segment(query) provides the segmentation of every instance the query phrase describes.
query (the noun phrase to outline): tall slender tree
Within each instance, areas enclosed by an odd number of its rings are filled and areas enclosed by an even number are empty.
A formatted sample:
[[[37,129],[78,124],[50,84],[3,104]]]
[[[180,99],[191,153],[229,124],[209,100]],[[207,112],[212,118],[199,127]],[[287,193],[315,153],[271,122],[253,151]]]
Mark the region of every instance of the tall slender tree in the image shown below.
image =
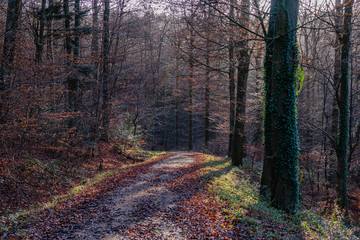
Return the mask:
[[[194,3],[195,2],[191,1],[191,8],[190,17],[188,22],[188,26],[190,31],[189,42],[189,75],[188,82],[189,86],[188,95],[188,106],[189,110],[188,119],[188,149],[191,150],[193,149],[193,95],[194,73],[194,51],[195,33],[193,27],[195,14],[194,9]]]
[[[46,19],[46,0],[42,0],[41,2],[41,6],[39,14],[40,15],[39,20],[39,29],[36,33],[35,42],[36,47],[35,58],[35,62],[38,64],[40,64],[42,60],[42,57],[44,45],[44,34]]]
[[[334,26],[336,35],[335,44],[335,48],[334,59],[335,57],[334,66],[333,83],[334,89],[334,93],[332,101],[332,119],[331,132],[334,139],[336,139],[338,134],[339,114],[338,104],[339,96],[339,91],[341,72],[341,33],[342,35],[341,26],[341,21],[343,13],[342,8],[342,0],[335,0],[334,22]],[[336,171],[336,167],[337,163],[336,162],[335,149],[331,147],[330,153],[331,157],[330,162],[330,173],[329,177],[332,183],[336,182],[335,181]]]
[[[8,6],[7,13],[5,30],[3,46],[3,50],[0,69],[0,79],[1,89],[5,89],[6,79],[10,77],[12,73],[12,65],[14,61],[16,43],[17,43],[16,39],[16,35],[21,11],[22,4],[22,0],[8,0]]]
[[[347,188],[348,166],[349,131],[350,107],[349,109],[350,103],[350,56],[351,44],[352,22],[354,0],[346,0],[344,6],[345,4],[343,31],[341,41],[341,70],[340,85],[339,108],[339,131],[337,143],[337,156],[338,160],[337,167],[337,189],[339,206],[345,211],[345,215],[348,216],[348,197]]]
[[[237,73],[236,105],[235,125],[234,130],[234,135],[232,152],[232,164],[236,166],[242,165],[243,160],[246,156],[246,94],[248,75],[249,74],[250,56],[248,42],[247,35],[248,37],[248,31],[241,29],[240,39],[239,43],[237,47],[238,50],[237,55],[238,60]],[[250,24],[250,0],[241,0],[240,12],[241,16],[240,21],[242,25],[246,28],[248,28]]]
[[[229,130],[230,130],[229,139],[228,156],[231,157],[232,155],[233,144],[234,134],[235,112],[235,77],[234,44],[235,25],[234,22],[234,9],[236,2],[236,0],[230,0],[229,23],[229,41],[228,45],[229,51],[229,98],[230,102],[229,125],[230,123]]]
[[[108,132],[110,121],[110,104],[109,93],[110,69],[109,65],[110,43],[110,30],[109,26],[110,14],[110,0],[104,0],[104,8],[103,23],[102,46],[102,123],[103,131],[102,136],[106,141],[108,138]]]
[[[210,31],[212,23],[212,18],[211,20],[212,13],[212,9],[210,5],[207,5],[207,10],[205,10],[205,18],[207,19],[206,23],[206,27],[207,31],[206,30],[205,49],[205,101],[205,124],[204,128],[205,144],[206,149],[210,148],[209,147],[210,135],[210,78],[211,80],[210,72],[211,74],[210,65],[210,46],[211,48],[210,39]]]
[[[48,59],[52,61],[53,59],[53,20],[52,22],[54,4],[54,0],[48,0],[48,8],[49,10],[47,16],[46,14],[47,20],[47,51],[46,55]]]

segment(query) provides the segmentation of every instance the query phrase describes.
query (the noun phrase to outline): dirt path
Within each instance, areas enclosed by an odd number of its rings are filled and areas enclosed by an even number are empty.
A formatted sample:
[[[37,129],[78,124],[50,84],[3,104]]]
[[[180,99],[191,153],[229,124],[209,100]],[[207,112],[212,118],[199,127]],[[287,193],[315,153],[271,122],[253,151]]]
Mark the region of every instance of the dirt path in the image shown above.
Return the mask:
[[[137,231],[137,235],[143,231],[144,239],[185,239],[182,229],[173,221],[177,201],[180,197],[178,193],[170,190],[168,183],[178,177],[181,173],[180,169],[190,166],[194,163],[194,154],[188,153],[175,153],[173,156],[151,166],[147,172],[139,175],[125,186],[116,188],[109,196],[86,204],[90,212],[93,207],[103,213],[95,217],[85,224],[81,225],[71,226],[57,235],[57,239],[140,239],[137,237],[131,237],[132,231]]]

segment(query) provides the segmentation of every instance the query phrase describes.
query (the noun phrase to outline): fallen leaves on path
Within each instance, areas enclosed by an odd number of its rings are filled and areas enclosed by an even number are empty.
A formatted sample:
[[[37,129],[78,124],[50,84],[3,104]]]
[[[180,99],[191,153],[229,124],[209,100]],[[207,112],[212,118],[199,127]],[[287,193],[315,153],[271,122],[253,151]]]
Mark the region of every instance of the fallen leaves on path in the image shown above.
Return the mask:
[[[205,189],[211,179],[224,170],[215,166],[208,168],[210,163],[205,160],[205,155],[192,153],[176,153],[163,155],[153,160],[123,169],[116,176],[111,176],[95,185],[83,190],[79,194],[65,198],[54,206],[38,213],[16,227],[18,231],[8,232],[6,236],[7,239],[94,239],[211,239],[249,239],[246,230],[242,231],[234,225],[233,219],[228,218],[224,211],[224,206],[214,198],[210,192]]]

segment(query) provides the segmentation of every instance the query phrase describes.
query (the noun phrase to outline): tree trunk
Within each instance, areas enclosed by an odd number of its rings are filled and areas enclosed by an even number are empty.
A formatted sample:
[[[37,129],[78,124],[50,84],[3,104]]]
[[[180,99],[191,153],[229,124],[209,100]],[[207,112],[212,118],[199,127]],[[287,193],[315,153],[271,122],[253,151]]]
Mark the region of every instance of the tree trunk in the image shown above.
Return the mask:
[[[342,47],[341,52],[341,70],[340,85],[339,108],[339,125],[338,129],[339,131],[337,145],[337,156],[338,160],[337,169],[337,185],[338,203],[341,208],[345,211],[345,215],[348,216],[348,197],[347,188],[348,166],[348,160],[349,126],[350,110],[349,112],[350,89],[349,85],[350,81],[350,76],[349,72],[350,68],[350,59],[351,41],[350,43],[352,28],[352,12],[354,1],[352,0],[348,0],[345,5],[344,20],[344,29],[341,44]]]
[[[239,48],[238,57],[237,77],[236,106],[236,113],[233,144],[232,165],[238,166],[243,164],[243,160],[246,156],[246,96],[247,82],[249,70],[250,60],[249,50],[247,36],[247,31],[243,31],[238,48]],[[240,7],[241,13],[241,22],[243,26],[248,27],[250,18],[250,0],[243,0]]]
[[[110,40],[109,23],[110,9],[110,0],[104,0],[104,8],[103,27],[102,46],[103,44],[102,55],[102,95],[103,99],[102,106],[102,126],[103,128],[102,137],[104,140],[108,140],[108,132],[110,121],[110,109],[109,100],[110,102],[109,95],[109,68],[109,62]]]
[[[204,132],[205,138],[205,146],[207,150],[209,146],[210,136],[210,70],[207,66],[206,70],[205,85],[205,134]],[[207,51],[206,61],[206,65],[209,66],[210,61],[209,60],[209,51]]]
[[[341,0],[335,0],[335,13],[334,20],[336,35],[335,49],[334,74],[333,76],[334,80],[334,94],[332,102],[332,117],[331,132],[334,139],[337,139],[338,132],[339,116],[339,110],[338,106],[339,94],[340,81],[341,73],[341,33],[341,23],[342,7]],[[335,185],[336,171],[336,165],[337,167],[336,158],[336,150],[333,148],[331,148],[330,153],[330,164],[329,181]]]
[[[81,20],[80,11],[81,11],[80,4],[80,0],[75,0],[75,18],[74,16],[75,22],[75,38],[74,45],[75,43],[74,50],[74,55],[76,63],[78,60],[79,62],[80,54],[80,34]]]
[[[230,106],[229,131],[230,129],[229,139],[228,156],[231,157],[232,155],[234,133],[235,113],[235,82],[234,53],[234,40],[235,28],[234,23],[230,20],[229,27],[229,31],[230,36],[229,41],[229,84]],[[234,5],[236,4],[236,0],[230,0],[230,8],[229,17],[234,20]]]
[[[67,56],[66,56],[68,60],[67,63],[70,64],[71,50],[72,50],[70,34],[70,21],[71,19],[69,7],[69,0],[64,0],[63,3],[64,14],[65,22],[65,47]]]
[[[71,35],[70,37],[71,31],[71,18],[70,13],[69,0],[64,0],[63,3],[63,8],[65,20],[65,46],[67,62],[68,67],[70,67],[72,63],[71,52],[72,52]],[[74,101],[75,103],[76,82],[74,81],[74,77],[70,75],[67,79],[68,101],[68,106],[67,111],[72,112],[76,111],[75,110],[75,106]],[[68,122],[68,127],[71,128],[73,127],[74,123],[73,119],[70,119],[69,124]]]
[[[46,0],[42,0],[40,14],[40,19],[39,30],[37,34],[35,43],[36,47],[35,57],[35,61],[37,64],[41,64],[43,52],[44,44],[44,34],[46,18]]]
[[[50,9],[50,11],[47,16],[47,52],[46,54],[48,59],[52,61],[53,59],[53,37],[52,33],[53,31],[52,18],[51,18],[54,5],[54,0],[48,0],[48,9]]]
[[[206,50],[205,57],[206,66],[205,73],[205,124],[204,129],[205,143],[206,150],[207,149],[209,148],[210,134],[210,39],[210,32],[208,31],[206,33],[207,34],[206,41],[205,52]],[[205,15],[207,18],[207,29],[209,30],[210,28],[211,22],[211,9],[212,9],[209,5],[207,15]]]
[[[179,74],[179,57],[180,59],[179,53],[177,53],[176,58],[176,77],[175,82],[176,80],[175,91],[176,91],[175,98],[175,145],[177,150],[179,147],[179,129],[180,125],[179,118],[179,99],[178,95],[179,87],[179,83],[180,79]]]
[[[297,212],[299,191],[298,176],[298,144],[296,102],[296,84],[295,73],[297,66],[296,31],[299,2],[298,0],[272,0],[269,27],[266,43],[266,54],[264,66],[265,70],[265,89],[266,95],[265,118],[265,150],[264,169],[262,179],[262,190],[270,187],[271,193],[271,205],[292,214]],[[265,175],[271,172],[271,176]]]
[[[80,10],[81,12],[80,0],[75,0],[75,31],[74,52],[74,56],[75,66],[79,65],[80,59],[80,38],[81,32],[80,34],[81,21]],[[80,110],[81,102],[80,82],[78,76],[74,76],[75,91],[74,102],[74,111],[76,112]]]
[[[188,135],[188,149],[191,150],[193,149],[193,93],[194,73],[194,41],[195,35],[194,31],[191,27],[194,22],[193,20],[194,16],[193,9],[192,9],[190,22],[191,26],[190,26],[190,30],[189,61],[189,77],[188,81],[189,85],[188,98],[189,104],[188,125],[189,130]]]
[[[6,109],[6,94],[3,92],[8,89],[13,72],[13,65],[15,53],[16,43],[17,43],[16,39],[16,35],[18,27],[18,24],[21,12],[22,2],[21,0],[8,0],[8,5],[6,23],[4,37],[2,59],[1,58],[0,75],[0,123],[5,123],[6,121],[7,110]]]
[[[99,13],[98,0],[92,0],[92,25],[91,48],[91,53],[92,75],[92,80],[95,87],[93,91],[93,102],[92,115],[93,121],[91,122],[90,133],[90,138],[92,142],[95,142],[98,137],[98,133],[99,127],[101,120],[99,117],[99,113],[101,84],[98,80],[99,64],[98,57],[99,59],[99,30],[98,15]]]
[[[12,73],[12,65],[14,61],[16,42],[16,36],[18,25],[19,18],[21,13],[21,9],[22,5],[21,0],[8,0],[8,5],[6,23],[4,36],[3,49],[0,71],[0,90],[4,90],[7,84],[6,80],[10,78]]]
[[[91,55],[93,63],[97,66],[97,62],[96,60],[98,56],[99,43],[98,38],[98,30],[99,32],[98,25],[98,15],[99,11],[98,4],[98,0],[93,0],[92,3],[92,26],[92,32],[91,51]]]
[[[188,93],[189,103],[189,110],[188,121],[189,127],[188,125],[189,130],[188,135],[188,149],[191,150],[193,149],[193,107],[193,81],[194,81],[193,77],[194,66],[193,61],[192,59],[190,61],[189,66],[189,89]],[[191,57],[192,58],[192,56],[193,57],[191,53]]]

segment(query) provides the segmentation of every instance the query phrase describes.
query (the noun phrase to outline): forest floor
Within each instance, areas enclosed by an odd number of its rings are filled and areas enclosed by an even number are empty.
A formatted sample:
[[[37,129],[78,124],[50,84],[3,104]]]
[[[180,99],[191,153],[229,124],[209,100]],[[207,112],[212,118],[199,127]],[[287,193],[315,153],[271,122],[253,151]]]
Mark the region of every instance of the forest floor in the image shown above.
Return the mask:
[[[224,159],[202,154],[181,152],[175,152],[162,155],[150,160],[123,169],[86,188],[73,195],[64,195],[55,203],[51,203],[46,207],[27,215],[17,215],[2,221],[0,239],[322,239],[321,236],[325,237],[348,236],[352,235],[351,231],[343,230],[336,221],[328,222],[318,221],[314,224],[310,222],[308,218],[313,221],[313,215],[292,219],[260,202],[256,194],[258,187],[252,183],[251,176],[241,169],[230,166],[229,162]]]

